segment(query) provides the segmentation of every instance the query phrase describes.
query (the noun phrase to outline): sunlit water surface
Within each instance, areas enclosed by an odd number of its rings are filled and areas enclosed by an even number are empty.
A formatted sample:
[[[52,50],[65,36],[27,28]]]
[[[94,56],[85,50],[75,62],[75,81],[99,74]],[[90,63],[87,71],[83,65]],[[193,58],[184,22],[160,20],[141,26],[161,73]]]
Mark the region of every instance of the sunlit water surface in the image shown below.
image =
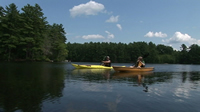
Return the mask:
[[[93,69],[76,69],[69,63],[42,63],[38,62],[28,63],[22,62],[20,63],[0,63],[0,112],[131,112],[129,111],[136,112],[200,112],[199,104],[200,100],[200,65],[191,65],[169,64],[147,64],[147,67],[155,67],[154,72],[136,73],[118,73],[113,70]],[[114,63],[111,65],[124,66],[130,66],[130,63]],[[76,62],[79,64],[100,64],[98,63],[84,63]]]

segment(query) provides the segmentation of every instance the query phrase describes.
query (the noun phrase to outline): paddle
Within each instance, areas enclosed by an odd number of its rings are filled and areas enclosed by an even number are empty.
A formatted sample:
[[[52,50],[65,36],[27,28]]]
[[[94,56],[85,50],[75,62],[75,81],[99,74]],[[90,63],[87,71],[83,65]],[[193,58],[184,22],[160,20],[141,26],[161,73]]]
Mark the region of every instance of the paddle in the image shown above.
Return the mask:
[[[104,56],[103,61],[105,61],[107,56]],[[101,65],[105,64],[101,62],[101,64],[99,65]]]

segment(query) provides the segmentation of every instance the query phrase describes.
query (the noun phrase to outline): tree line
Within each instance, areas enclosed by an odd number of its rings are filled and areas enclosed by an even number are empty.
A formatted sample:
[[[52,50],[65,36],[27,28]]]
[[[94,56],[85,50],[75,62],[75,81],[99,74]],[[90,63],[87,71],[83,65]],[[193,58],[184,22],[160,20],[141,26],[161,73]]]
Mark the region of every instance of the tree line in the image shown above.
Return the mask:
[[[105,56],[109,55],[111,59],[112,62],[120,62],[118,63],[124,62],[129,63],[133,63],[137,60],[138,56],[146,56],[144,59],[146,63],[160,63],[181,64],[200,64],[200,47],[196,44],[194,44],[189,47],[188,47],[184,44],[182,44],[179,51],[177,50],[172,50],[174,49],[170,46],[166,46],[161,44],[155,45],[154,43],[150,42],[149,43],[145,42],[137,42],[127,43],[129,44],[118,42],[120,43],[105,42],[99,43],[101,42],[92,42],[80,44],[81,43],[72,43],[68,42],[67,45],[69,51],[67,59],[76,62],[100,62],[104,57]]]
[[[106,42],[87,42],[82,44],[80,43],[66,43],[67,39],[65,36],[66,33],[64,29],[62,24],[56,24],[50,25],[44,16],[41,8],[37,3],[33,6],[28,4],[21,9],[21,13],[18,9],[17,11],[17,6],[13,3],[4,8],[0,5],[0,61],[21,61],[25,60],[40,61],[58,61],[69,60],[77,62],[99,62],[105,58],[103,57],[109,55],[113,63],[114,62],[129,62],[134,63],[138,56],[143,56],[149,54],[144,60],[148,63],[169,63],[192,64],[200,64],[200,46],[194,44],[188,47],[184,44],[181,45],[180,51],[175,50],[171,47],[160,44],[156,45],[151,42],[131,42],[127,44],[119,42],[120,43]]]
[[[67,48],[65,41],[66,42],[65,32],[62,24],[58,24],[54,23],[53,25],[48,24],[40,6],[36,4],[32,6],[28,4],[22,8],[21,9],[21,13],[18,9],[17,11],[17,6],[13,3],[8,6],[4,7],[0,6],[0,60],[3,61],[24,60],[46,61],[50,61],[51,60],[56,61],[60,61],[65,60],[68,53]]]

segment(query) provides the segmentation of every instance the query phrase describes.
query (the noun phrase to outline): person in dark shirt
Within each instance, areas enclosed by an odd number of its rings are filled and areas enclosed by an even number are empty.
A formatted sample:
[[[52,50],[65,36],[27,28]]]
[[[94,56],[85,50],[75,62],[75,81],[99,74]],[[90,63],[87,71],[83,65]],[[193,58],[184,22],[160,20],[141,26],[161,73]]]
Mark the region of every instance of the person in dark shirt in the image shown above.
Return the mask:
[[[112,67],[111,66],[111,61],[109,56],[106,56],[106,59],[103,61],[102,62],[104,66]]]

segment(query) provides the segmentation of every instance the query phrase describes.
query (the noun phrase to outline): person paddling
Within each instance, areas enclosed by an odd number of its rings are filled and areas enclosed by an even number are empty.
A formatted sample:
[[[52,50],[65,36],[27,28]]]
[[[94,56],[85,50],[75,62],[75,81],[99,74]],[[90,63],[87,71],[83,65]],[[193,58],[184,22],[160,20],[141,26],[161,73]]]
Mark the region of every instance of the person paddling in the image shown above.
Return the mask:
[[[139,56],[137,61],[135,65],[133,66],[129,66],[132,68],[137,67],[138,68],[145,67],[145,62],[141,56]]]
[[[103,65],[106,66],[111,67],[111,61],[109,56],[106,56],[106,57],[105,61],[102,61]]]

